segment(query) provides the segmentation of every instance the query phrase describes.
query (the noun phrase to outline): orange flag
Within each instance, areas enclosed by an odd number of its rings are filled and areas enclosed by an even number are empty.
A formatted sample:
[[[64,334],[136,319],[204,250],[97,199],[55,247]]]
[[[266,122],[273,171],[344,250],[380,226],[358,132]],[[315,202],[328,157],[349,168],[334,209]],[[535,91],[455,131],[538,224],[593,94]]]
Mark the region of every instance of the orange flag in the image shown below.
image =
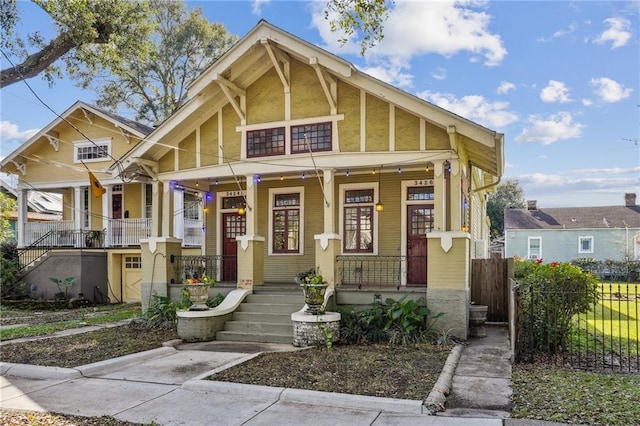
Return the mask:
[[[106,189],[102,186],[93,173],[89,171],[89,179],[91,184],[93,195],[97,198],[102,196],[106,191]]]

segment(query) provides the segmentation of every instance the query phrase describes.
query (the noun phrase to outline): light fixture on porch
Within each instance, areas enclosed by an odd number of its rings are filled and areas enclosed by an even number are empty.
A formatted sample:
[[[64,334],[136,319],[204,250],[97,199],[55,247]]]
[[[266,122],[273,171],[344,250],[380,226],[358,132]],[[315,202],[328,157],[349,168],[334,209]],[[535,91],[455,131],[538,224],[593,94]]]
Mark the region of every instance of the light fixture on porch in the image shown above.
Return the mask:
[[[237,212],[240,215],[245,215],[246,211],[246,205],[247,204],[243,203],[238,207]]]
[[[380,183],[381,167],[380,170],[378,174],[378,201],[375,205],[375,208],[377,212],[382,212],[384,209],[384,205],[380,200],[380,196],[381,188]],[[375,168],[373,172],[375,175]]]

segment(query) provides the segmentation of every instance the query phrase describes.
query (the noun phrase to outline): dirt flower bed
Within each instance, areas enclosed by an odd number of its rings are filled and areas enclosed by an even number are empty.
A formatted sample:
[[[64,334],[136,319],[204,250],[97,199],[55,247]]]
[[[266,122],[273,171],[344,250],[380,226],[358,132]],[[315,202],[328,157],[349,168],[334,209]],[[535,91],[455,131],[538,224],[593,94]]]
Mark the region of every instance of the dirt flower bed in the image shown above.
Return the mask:
[[[437,380],[452,347],[424,344],[397,346],[380,344],[376,345],[337,345],[330,349],[324,348],[314,348],[291,352],[266,353],[240,365],[210,376],[211,380],[342,393],[416,400],[422,400],[426,398]]]

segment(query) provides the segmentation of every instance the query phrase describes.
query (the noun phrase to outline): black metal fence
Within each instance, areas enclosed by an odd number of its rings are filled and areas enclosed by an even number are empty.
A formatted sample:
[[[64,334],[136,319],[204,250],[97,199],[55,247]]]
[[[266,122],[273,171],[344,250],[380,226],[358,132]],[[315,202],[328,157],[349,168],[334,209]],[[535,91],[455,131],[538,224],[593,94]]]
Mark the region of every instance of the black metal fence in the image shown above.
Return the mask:
[[[171,261],[174,265],[176,275],[178,282],[182,282],[190,278],[200,278],[205,275],[215,278],[217,282],[224,281],[236,281],[237,277],[237,256],[213,255],[205,256],[172,256]]]
[[[515,336],[515,358],[517,362],[530,362],[540,359],[561,365],[590,370],[608,370],[618,372],[640,372],[640,284],[631,284],[604,283],[599,286],[599,294],[597,300],[589,305],[587,311],[571,314],[567,306],[576,305],[585,295],[576,292],[542,291],[529,284],[521,283],[514,288],[516,301],[515,318],[516,329]]]
[[[408,257],[406,256],[349,256],[337,256],[338,269],[342,285],[355,285],[360,289],[369,287],[378,288],[387,288],[389,287],[399,289],[402,282],[402,275],[406,274]],[[426,258],[422,256],[409,259],[426,264]]]

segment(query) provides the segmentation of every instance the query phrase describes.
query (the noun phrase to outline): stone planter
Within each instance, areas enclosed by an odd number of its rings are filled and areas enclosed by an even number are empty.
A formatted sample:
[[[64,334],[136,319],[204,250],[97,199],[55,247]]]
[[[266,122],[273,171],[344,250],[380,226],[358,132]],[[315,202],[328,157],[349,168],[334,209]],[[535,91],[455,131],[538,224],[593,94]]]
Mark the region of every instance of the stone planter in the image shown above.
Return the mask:
[[[206,304],[209,294],[209,285],[205,284],[186,284],[185,287],[189,293],[189,298],[193,305],[188,310],[195,311],[208,310],[209,308]]]
[[[486,337],[486,331],[484,327],[487,317],[488,306],[484,305],[469,305],[469,320],[470,326],[469,335],[477,337]]]
[[[341,314],[334,312],[326,312],[320,315],[310,315],[306,313],[297,312],[290,315],[293,322],[293,346],[297,347],[316,346],[324,346],[331,345],[340,339],[340,324]]]
[[[300,286],[303,288],[305,302],[307,305],[306,313],[310,314],[315,315],[322,313],[325,294],[328,284],[325,283],[321,284],[304,284]]]

